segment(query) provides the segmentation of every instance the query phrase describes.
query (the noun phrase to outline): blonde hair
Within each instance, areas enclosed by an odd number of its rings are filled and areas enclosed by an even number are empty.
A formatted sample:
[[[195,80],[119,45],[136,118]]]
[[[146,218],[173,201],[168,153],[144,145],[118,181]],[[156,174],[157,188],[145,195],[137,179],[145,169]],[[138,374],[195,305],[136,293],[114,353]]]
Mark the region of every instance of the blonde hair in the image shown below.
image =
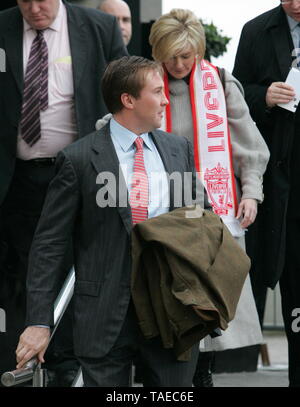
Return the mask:
[[[152,55],[154,59],[161,62],[165,62],[173,56],[177,55],[185,50],[189,46],[191,46],[194,52],[198,55],[201,60],[204,57],[206,44],[204,28],[199,20],[194,13],[189,10],[183,9],[173,9],[168,13],[163,15],[152,25],[149,38],[149,42],[152,47]]]

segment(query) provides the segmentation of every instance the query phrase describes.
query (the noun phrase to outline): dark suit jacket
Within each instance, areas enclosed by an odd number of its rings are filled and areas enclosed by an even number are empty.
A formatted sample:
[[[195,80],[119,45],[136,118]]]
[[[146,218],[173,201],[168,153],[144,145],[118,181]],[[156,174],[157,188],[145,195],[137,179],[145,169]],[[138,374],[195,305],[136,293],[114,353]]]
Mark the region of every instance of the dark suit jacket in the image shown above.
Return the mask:
[[[119,162],[109,132],[109,125],[87,136],[64,149],[57,157],[57,174],[50,185],[42,214],[34,238],[29,262],[28,279],[28,303],[27,324],[32,325],[38,324],[53,325],[53,307],[59,270],[69,238],[73,236],[74,262],[76,277],[74,300],[74,343],[76,356],[101,357],[109,351],[118,335],[125,317],[130,297],[131,257],[130,238],[132,226],[130,206],[119,206],[120,196],[118,190],[116,197],[106,184],[111,202],[109,207],[100,208],[96,202],[97,191],[105,187],[105,183],[96,184],[97,174],[104,172],[109,172],[115,175],[118,186],[119,178]],[[186,139],[159,131],[153,131],[153,138],[168,173],[177,171],[181,174],[194,171],[192,147]],[[170,210],[174,208],[174,193],[170,187]],[[125,189],[125,200],[129,199]]]
[[[93,9],[84,8],[65,3],[68,17],[68,24],[74,81],[75,109],[79,137],[83,137],[94,130],[96,120],[107,112],[101,93],[100,81],[104,70],[108,62],[127,54],[120,33],[119,27],[115,18]],[[6,193],[13,174],[16,150],[17,133],[21,112],[24,75],[23,74],[23,19],[18,7],[0,12],[0,47],[6,52],[6,73],[0,72],[0,202],[0,206]]]
[[[293,149],[299,155],[299,150],[295,144],[300,135],[300,131],[294,139],[295,129],[299,128],[299,108],[295,114],[279,107],[267,109],[265,98],[267,89],[272,82],[285,81],[293,62],[292,51],[294,47],[285,13],[280,5],[246,23],[242,31],[233,73],[244,86],[246,99],[252,116],[263,136],[271,153],[270,159],[264,178],[264,190],[265,200],[259,209],[256,224],[258,231],[255,237],[255,245],[254,250],[256,266],[262,274],[267,285],[274,288],[282,272],[285,260],[285,244],[286,220],[293,174],[295,169],[300,173],[295,166],[299,159],[294,160],[292,154]],[[298,188],[292,191],[299,196]]]

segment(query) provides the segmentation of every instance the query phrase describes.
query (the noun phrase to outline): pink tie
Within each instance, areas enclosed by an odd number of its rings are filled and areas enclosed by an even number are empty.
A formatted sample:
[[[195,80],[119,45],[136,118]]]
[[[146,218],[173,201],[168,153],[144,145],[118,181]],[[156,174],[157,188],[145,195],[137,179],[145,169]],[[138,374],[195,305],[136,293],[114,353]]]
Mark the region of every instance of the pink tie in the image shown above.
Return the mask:
[[[145,169],[143,151],[143,140],[141,137],[137,137],[135,141],[136,150],[135,155],[133,171],[132,185],[130,195],[130,202],[132,214],[132,220],[133,224],[135,224],[144,221],[148,218],[148,211],[149,189],[147,173]]]

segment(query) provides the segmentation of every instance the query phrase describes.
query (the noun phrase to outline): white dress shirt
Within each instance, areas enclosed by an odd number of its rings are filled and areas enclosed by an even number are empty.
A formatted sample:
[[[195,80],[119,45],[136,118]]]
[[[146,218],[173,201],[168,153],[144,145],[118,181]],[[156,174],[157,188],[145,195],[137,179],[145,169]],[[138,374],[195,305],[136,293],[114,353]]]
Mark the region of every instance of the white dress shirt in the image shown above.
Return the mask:
[[[300,48],[299,46],[300,44],[300,28],[297,21],[290,17],[291,16],[286,15],[290,29],[291,35],[295,49]]]
[[[149,184],[149,197],[148,216],[149,218],[160,215],[169,211],[169,183],[165,168],[159,153],[150,134],[146,133],[139,136],[143,138],[144,143],[143,147],[145,168],[147,173]],[[117,154],[129,194],[131,190],[135,152],[136,151],[134,143],[137,136],[126,128],[121,126],[113,117],[110,122],[110,128],[112,140]]]
[[[44,37],[48,47],[49,62],[48,67],[48,89],[49,105],[46,110],[40,112],[41,124],[41,138],[31,147],[23,140],[19,129],[18,133],[17,152],[17,157],[26,160],[45,157],[55,157],[59,151],[75,140],[78,136],[74,107],[74,97],[73,80],[72,63],[67,20],[67,13],[64,4],[60,1],[59,9],[57,16],[49,28],[44,31]],[[23,42],[23,56],[24,78],[29,57],[31,46],[36,34],[36,30],[32,29],[23,18],[24,23]]]

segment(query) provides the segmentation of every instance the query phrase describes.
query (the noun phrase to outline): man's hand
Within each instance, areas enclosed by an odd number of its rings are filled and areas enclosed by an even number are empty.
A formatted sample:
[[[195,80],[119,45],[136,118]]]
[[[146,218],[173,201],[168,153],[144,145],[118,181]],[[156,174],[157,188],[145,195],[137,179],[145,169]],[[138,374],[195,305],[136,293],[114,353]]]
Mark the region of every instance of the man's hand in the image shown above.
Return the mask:
[[[44,363],[44,355],[48,345],[50,337],[50,329],[42,327],[31,326],[27,327],[20,337],[16,352],[16,358],[18,363],[16,367],[18,369],[24,366],[24,364],[35,356],[37,356],[39,362]]]
[[[242,220],[241,221],[241,227],[246,228],[254,222],[257,214],[257,201],[254,199],[242,199],[239,205],[238,212],[236,218],[238,219],[243,216]]]
[[[286,84],[283,82],[273,82],[269,87],[266,94],[266,103],[269,108],[274,107],[276,104],[281,103],[288,103],[294,98],[295,94],[294,90],[291,86]]]

